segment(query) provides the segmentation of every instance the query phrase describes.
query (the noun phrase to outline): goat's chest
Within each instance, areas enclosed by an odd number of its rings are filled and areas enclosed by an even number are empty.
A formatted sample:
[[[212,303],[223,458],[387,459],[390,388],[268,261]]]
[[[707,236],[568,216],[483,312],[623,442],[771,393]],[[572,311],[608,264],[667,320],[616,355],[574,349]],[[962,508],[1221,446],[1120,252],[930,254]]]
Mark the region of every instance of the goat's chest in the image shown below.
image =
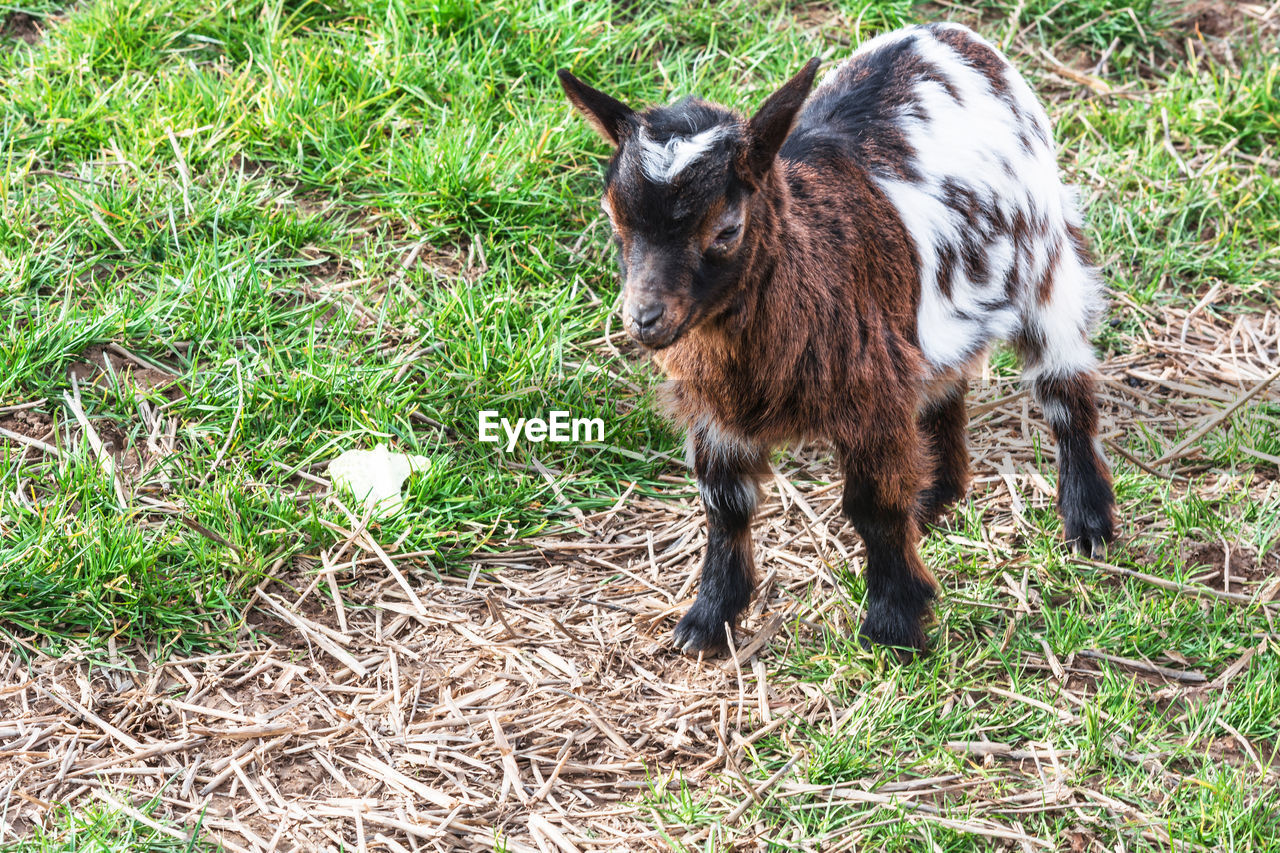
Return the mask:
[[[667,376],[659,396],[667,416],[687,429],[710,422],[726,433],[769,445],[810,438],[832,438],[858,428],[859,422],[877,417],[879,395],[872,385],[850,381],[850,376],[825,370],[808,370],[795,362],[774,362],[764,353],[745,363],[693,358],[674,347],[656,354],[655,361]]]

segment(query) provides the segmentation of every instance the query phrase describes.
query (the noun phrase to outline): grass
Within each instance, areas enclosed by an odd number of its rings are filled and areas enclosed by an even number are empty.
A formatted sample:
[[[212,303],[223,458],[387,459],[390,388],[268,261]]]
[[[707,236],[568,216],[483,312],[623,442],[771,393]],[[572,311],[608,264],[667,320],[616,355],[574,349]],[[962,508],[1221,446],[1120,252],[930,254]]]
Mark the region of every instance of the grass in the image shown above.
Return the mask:
[[[601,144],[565,104],[552,75],[560,65],[633,103],[691,92],[749,107],[815,52],[835,60],[856,40],[909,21],[958,16],[1004,44],[1052,102],[1064,167],[1088,198],[1090,237],[1120,302],[1098,338],[1105,359],[1125,357],[1157,311],[1193,307],[1213,284],[1229,295],[1203,308],[1216,322],[1276,308],[1280,261],[1280,67],[1272,33],[1234,39],[1230,59],[1200,45],[1168,2],[993,0],[944,9],[903,1],[798,3],[505,0],[364,0],[332,5],[304,0],[90,0],[67,9],[43,2],[21,6],[48,27],[38,46],[8,38],[0,50],[0,300],[0,426],[59,445],[58,455],[0,444],[0,629],[52,651],[138,641],[162,654],[218,648],[240,628],[248,590],[356,523],[309,479],[342,450],[384,442],[438,462],[409,485],[409,513],[371,528],[405,552],[422,552],[420,575],[460,570],[468,555],[617,502],[624,492],[671,493],[660,479],[681,443],[647,404],[648,369],[598,352],[617,289],[595,200]],[[744,773],[757,783],[803,753],[795,773],[811,785],[888,783],[908,775],[977,774],[987,792],[1025,793],[1041,784],[1027,766],[977,765],[946,744],[980,739],[1045,745],[1069,755],[1073,784],[1158,821],[1162,835],[1215,850],[1276,850],[1280,819],[1232,737],[1273,750],[1280,741],[1280,664],[1273,650],[1258,655],[1227,692],[1162,708],[1150,686],[1114,669],[1094,681],[1086,703],[1063,718],[1056,682],[1022,664],[1030,656],[1095,648],[1138,660],[1178,656],[1218,673],[1273,631],[1264,610],[1196,600],[1068,561],[1053,513],[1037,509],[1014,547],[978,548],[990,519],[974,504],[924,550],[950,592],[935,654],[899,668],[834,632],[794,645],[770,663],[776,676],[812,685],[846,713],[841,721],[792,727],[750,749]],[[1195,546],[1231,539],[1267,561],[1280,535],[1280,495],[1252,451],[1280,455],[1279,407],[1265,402],[1201,442],[1212,466],[1177,484],[1120,462],[1116,483],[1127,518],[1148,520],[1114,558],[1117,564],[1179,581],[1204,571]],[[991,839],[964,828],[964,791],[939,804],[963,827],[911,818],[904,806],[785,795],[752,807],[741,821],[781,850],[857,831],[867,849],[987,850]],[[476,440],[477,412],[490,407],[514,418],[558,408],[606,421],[605,440],[588,448],[527,447],[507,456]],[[1117,806],[1019,814],[1025,831],[1079,849],[1166,849]],[[655,785],[647,800],[681,847],[729,843],[721,791],[676,781]],[[77,839],[116,839],[98,849],[179,849],[115,815],[99,811],[65,821],[33,850],[83,849]],[[124,505],[65,402],[75,396],[116,457]],[[1099,98],[1059,77],[1043,51],[1087,71],[1109,50],[1102,77],[1117,96]],[[1134,429],[1125,442],[1138,457],[1159,455],[1165,443]],[[1010,629],[1005,609],[1034,592],[1035,608]]]
[[[590,454],[550,454],[545,461],[572,479],[563,499],[588,508],[616,502],[624,481],[651,477],[657,466],[620,447],[670,446],[673,439],[631,392],[586,366],[582,342],[599,334],[611,297],[598,259],[573,254],[588,184],[584,169],[564,170],[566,114],[548,107],[551,80],[537,32],[570,42],[554,49],[575,52],[596,23],[555,9],[526,8],[515,19],[465,3],[449,7],[358,6],[341,15],[315,4],[268,7],[107,3],[87,5],[35,52],[18,48],[3,57],[8,99],[0,145],[4,160],[3,295],[12,305],[0,343],[7,369],[0,380],[3,403],[46,400],[39,411],[58,421],[69,368],[111,342],[169,374],[147,388],[132,379],[137,364],[108,352],[84,390],[86,409],[131,447],[142,443],[137,410],[145,404],[177,429],[171,454],[135,474],[134,492],[155,493],[234,546],[234,550],[145,507],[131,508],[124,526],[91,454],[82,450],[55,467],[7,449],[6,478],[28,497],[7,507],[1,614],[19,626],[54,638],[115,632],[182,645],[203,642],[229,624],[234,595],[312,540],[325,513],[299,492],[295,472],[377,439],[447,461],[412,487],[418,511],[389,533],[411,549],[439,551],[438,567],[454,565],[482,541],[536,530],[560,500],[541,477],[518,472],[474,438],[478,410],[545,411],[553,403],[580,416],[608,415],[609,434]],[[522,102],[479,80],[527,80],[545,114],[513,115]],[[234,594],[208,602],[176,563]],[[528,53],[484,49],[519,32],[528,34]],[[150,591],[141,603],[111,589],[117,576]],[[401,268],[417,244],[427,248],[420,263]],[[499,136],[506,150],[475,144]],[[348,523],[333,509],[326,521]]]
[[[7,853],[74,853],[87,850],[96,853],[214,853],[219,847],[196,837],[188,840],[175,836],[177,831],[156,821],[144,810],[140,817],[124,814],[107,805],[94,805],[84,809],[60,809],[49,827],[36,827],[29,837],[13,843],[0,844],[0,851]]]

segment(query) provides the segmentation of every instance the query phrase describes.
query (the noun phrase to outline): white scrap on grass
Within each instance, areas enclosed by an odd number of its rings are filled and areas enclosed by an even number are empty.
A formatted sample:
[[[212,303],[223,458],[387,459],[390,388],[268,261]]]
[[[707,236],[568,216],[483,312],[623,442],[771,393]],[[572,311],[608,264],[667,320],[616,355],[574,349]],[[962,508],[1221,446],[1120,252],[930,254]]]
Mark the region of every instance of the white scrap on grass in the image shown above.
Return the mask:
[[[389,451],[386,445],[380,443],[372,450],[348,450],[329,462],[328,472],[335,487],[348,490],[379,518],[391,517],[403,511],[401,488],[404,482],[412,473],[426,471],[431,463],[430,458],[419,455],[410,455]]]

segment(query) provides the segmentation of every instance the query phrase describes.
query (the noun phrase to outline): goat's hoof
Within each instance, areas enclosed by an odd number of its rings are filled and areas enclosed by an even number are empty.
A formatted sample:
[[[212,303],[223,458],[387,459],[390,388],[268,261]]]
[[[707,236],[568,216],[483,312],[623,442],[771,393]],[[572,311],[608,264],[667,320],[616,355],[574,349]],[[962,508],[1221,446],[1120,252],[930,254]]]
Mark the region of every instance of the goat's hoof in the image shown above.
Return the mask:
[[[920,496],[916,511],[917,522],[922,530],[939,525],[965,495],[966,489],[950,486],[944,486],[934,485],[925,490]]]
[[[699,598],[674,629],[674,639],[676,647],[686,654],[696,655],[700,652],[709,653],[719,651],[727,647],[727,639],[726,630],[730,630],[736,619],[733,615],[724,613],[721,609],[710,605],[703,606],[703,600]]]
[[[1086,558],[1093,559],[1105,558],[1107,551],[1107,545],[1115,539],[1114,523],[1109,513],[1090,513],[1081,518],[1074,519],[1065,523],[1065,532],[1068,546],[1077,553]]]
[[[888,610],[871,610],[860,629],[858,638],[862,647],[869,651],[872,645],[886,646],[901,650],[900,659],[909,659],[914,653],[924,651],[927,644],[920,618]]]

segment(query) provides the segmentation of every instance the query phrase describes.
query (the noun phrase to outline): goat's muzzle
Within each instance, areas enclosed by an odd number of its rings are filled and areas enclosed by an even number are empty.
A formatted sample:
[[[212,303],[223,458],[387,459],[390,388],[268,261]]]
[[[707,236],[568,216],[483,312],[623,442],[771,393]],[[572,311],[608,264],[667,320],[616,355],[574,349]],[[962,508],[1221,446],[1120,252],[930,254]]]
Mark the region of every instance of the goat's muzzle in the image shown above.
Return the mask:
[[[674,343],[684,329],[684,323],[679,311],[661,299],[652,299],[625,305],[624,310],[624,326],[629,335],[644,347],[653,350],[662,349]]]

